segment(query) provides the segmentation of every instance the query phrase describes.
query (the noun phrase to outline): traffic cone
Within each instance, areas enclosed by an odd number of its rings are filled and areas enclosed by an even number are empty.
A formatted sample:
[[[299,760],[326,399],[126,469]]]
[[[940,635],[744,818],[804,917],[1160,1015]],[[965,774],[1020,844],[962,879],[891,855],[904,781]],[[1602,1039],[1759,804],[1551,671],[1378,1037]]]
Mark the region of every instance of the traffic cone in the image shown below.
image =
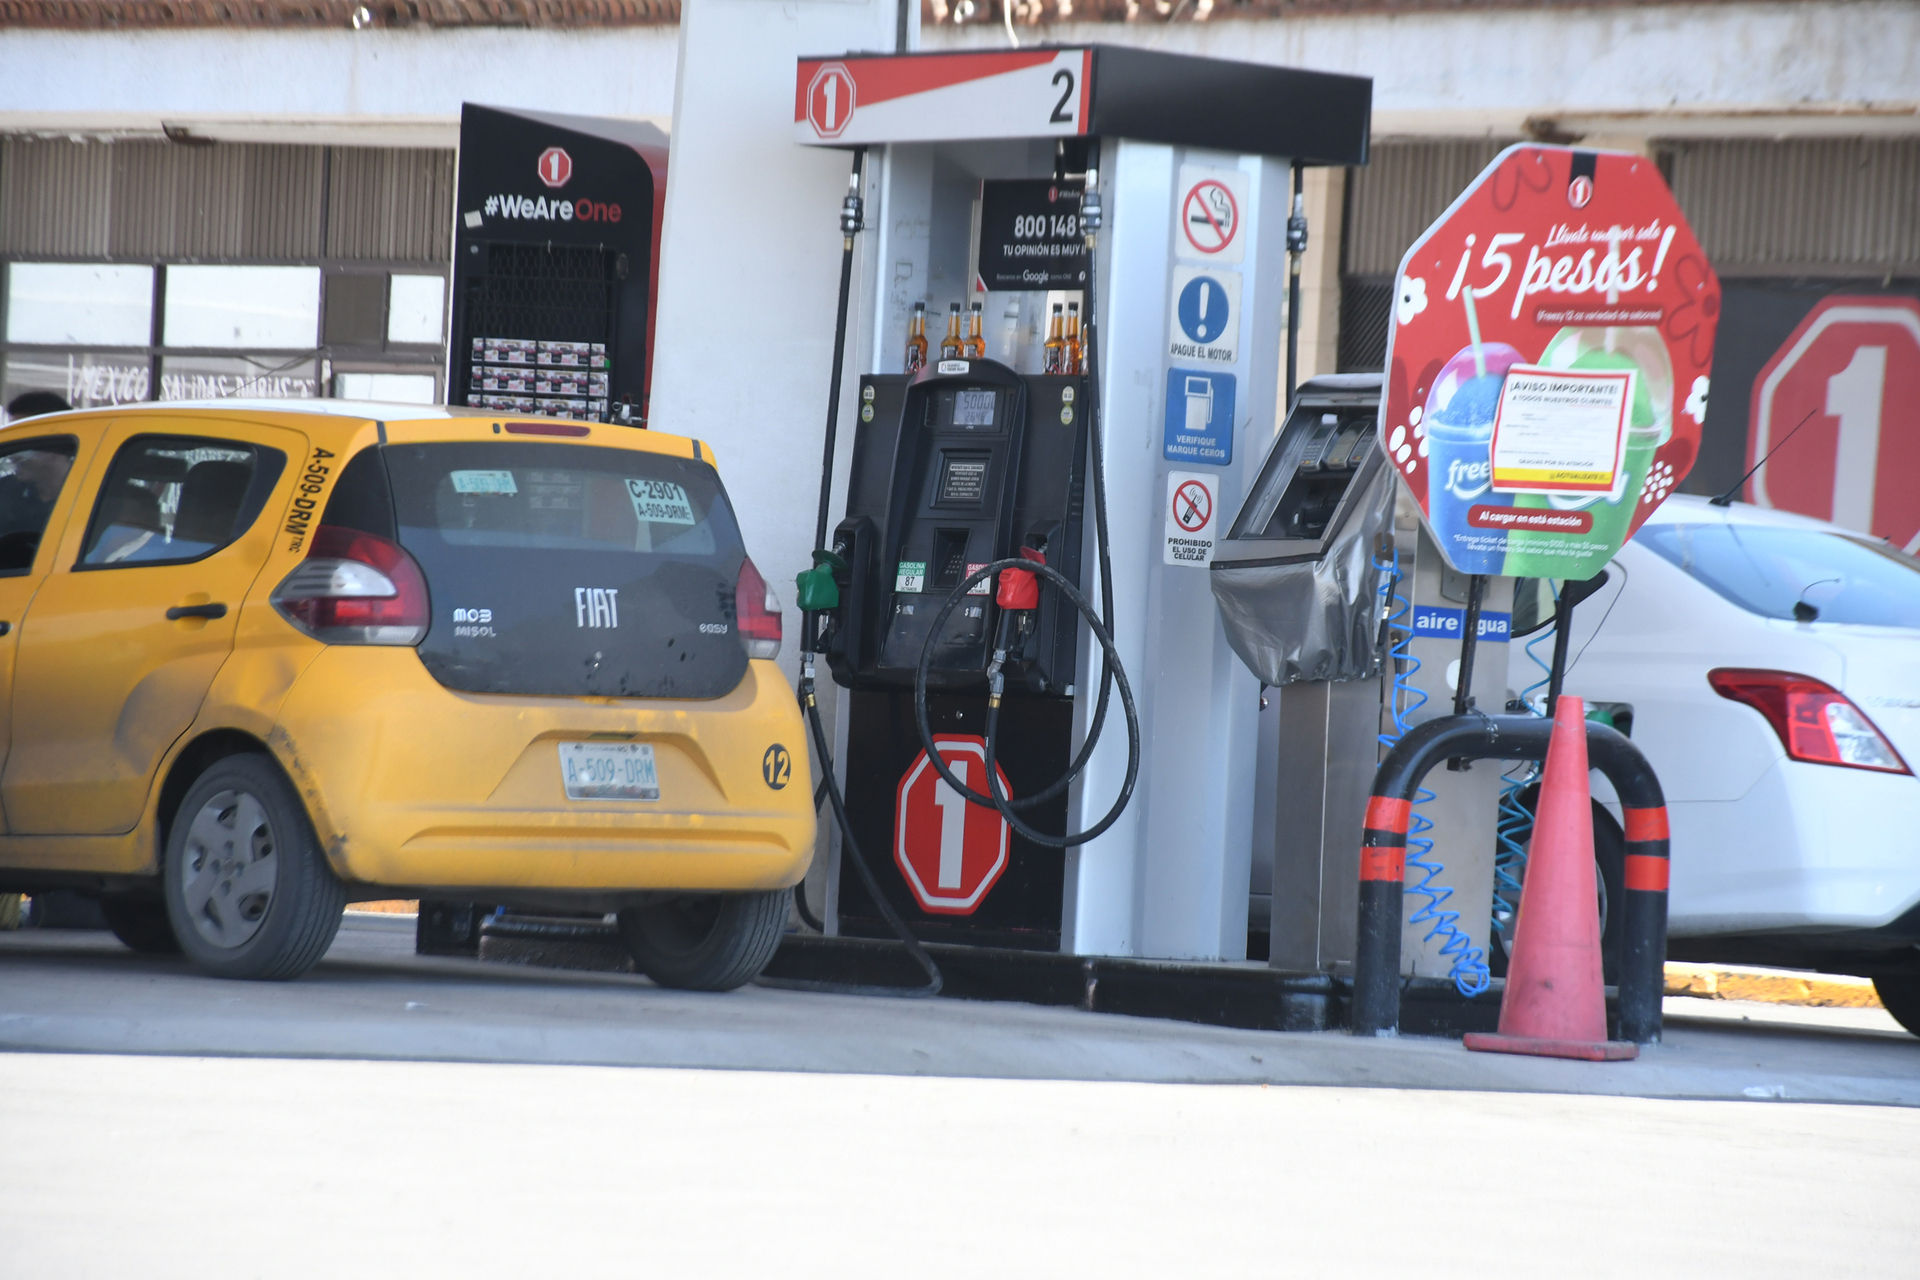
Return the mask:
[[[1464,1039],[1467,1049],[1599,1061],[1635,1058],[1637,1045],[1607,1039],[1583,702],[1565,694],[1558,700],[1523,886],[1512,957],[1504,991],[1497,1033],[1468,1033]]]

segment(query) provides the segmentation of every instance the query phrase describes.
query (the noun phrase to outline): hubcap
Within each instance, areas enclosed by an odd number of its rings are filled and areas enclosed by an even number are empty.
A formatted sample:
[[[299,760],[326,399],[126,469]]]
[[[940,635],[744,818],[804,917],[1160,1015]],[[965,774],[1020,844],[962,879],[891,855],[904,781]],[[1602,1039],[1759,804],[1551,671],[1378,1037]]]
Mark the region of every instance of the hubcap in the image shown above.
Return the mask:
[[[222,949],[244,945],[258,932],[270,906],[277,878],[275,835],[260,803],[246,792],[227,790],[212,795],[191,821],[179,870],[187,913],[202,940]]]

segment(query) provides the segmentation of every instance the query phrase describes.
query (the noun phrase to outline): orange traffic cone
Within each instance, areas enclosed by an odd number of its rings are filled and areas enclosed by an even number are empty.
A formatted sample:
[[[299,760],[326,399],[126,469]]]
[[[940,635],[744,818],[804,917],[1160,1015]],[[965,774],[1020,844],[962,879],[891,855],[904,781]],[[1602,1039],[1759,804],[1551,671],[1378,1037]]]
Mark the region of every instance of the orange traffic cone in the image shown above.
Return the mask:
[[[1637,1045],[1607,1039],[1583,702],[1565,694],[1558,699],[1521,898],[1514,945],[1496,1034],[1468,1033],[1464,1039],[1467,1049],[1599,1061],[1635,1058]]]

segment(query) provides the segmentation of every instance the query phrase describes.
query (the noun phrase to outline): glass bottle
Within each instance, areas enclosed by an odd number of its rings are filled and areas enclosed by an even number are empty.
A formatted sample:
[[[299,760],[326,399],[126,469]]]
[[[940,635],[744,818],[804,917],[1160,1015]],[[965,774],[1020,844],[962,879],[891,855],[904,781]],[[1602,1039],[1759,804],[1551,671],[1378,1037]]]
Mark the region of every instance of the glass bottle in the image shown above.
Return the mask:
[[[966,343],[966,354],[969,359],[984,359],[986,355],[983,327],[984,320],[981,301],[971,302],[968,320],[968,331]]]
[[[904,370],[907,375],[916,374],[925,366],[928,348],[926,332],[925,302],[916,302],[910,319],[905,351]]]
[[[1063,329],[1063,306],[1056,302],[1052,307],[1050,320],[1049,335],[1044,344],[1044,373],[1051,375],[1066,372],[1065,366],[1066,350]]]
[[[965,339],[963,335],[960,302],[950,304],[948,328],[941,345],[941,359],[946,360],[957,360],[965,358]]]
[[[1083,372],[1079,304],[1076,302],[1068,304],[1064,335],[1065,351],[1063,373],[1078,375]]]

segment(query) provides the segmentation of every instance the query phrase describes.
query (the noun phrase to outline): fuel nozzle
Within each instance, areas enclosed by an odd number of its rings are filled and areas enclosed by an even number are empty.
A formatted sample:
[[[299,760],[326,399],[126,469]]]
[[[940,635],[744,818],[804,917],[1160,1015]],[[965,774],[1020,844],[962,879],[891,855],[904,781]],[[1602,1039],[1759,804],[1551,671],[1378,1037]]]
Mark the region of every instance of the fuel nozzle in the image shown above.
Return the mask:
[[[1039,590],[1037,576],[1030,570],[1011,566],[999,572],[995,603],[1004,611],[1029,611],[1037,608],[1039,603]],[[1041,564],[1046,564],[1044,552],[1031,547],[1022,546],[1019,553],[1022,559]]]
[[[1039,606],[1039,589],[1037,576],[1030,570],[1011,565],[999,572],[995,599],[1000,611],[996,647],[988,669],[990,707],[998,707],[1004,690],[1004,667],[1010,655],[1018,661],[1025,640],[1032,630],[1033,611]],[[1022,546],[1019,553],[1023,559],[1045,565],[1045,553],[1032,547]]]
[[[814,566],[796,575],[796,600],[805,620],[802,630],[802,650],[811,654],[817,648],[818,614],[835,614],[841,605],[840,580],[849,576],[847,562],[832,550],[816,549],[813,553]]]

